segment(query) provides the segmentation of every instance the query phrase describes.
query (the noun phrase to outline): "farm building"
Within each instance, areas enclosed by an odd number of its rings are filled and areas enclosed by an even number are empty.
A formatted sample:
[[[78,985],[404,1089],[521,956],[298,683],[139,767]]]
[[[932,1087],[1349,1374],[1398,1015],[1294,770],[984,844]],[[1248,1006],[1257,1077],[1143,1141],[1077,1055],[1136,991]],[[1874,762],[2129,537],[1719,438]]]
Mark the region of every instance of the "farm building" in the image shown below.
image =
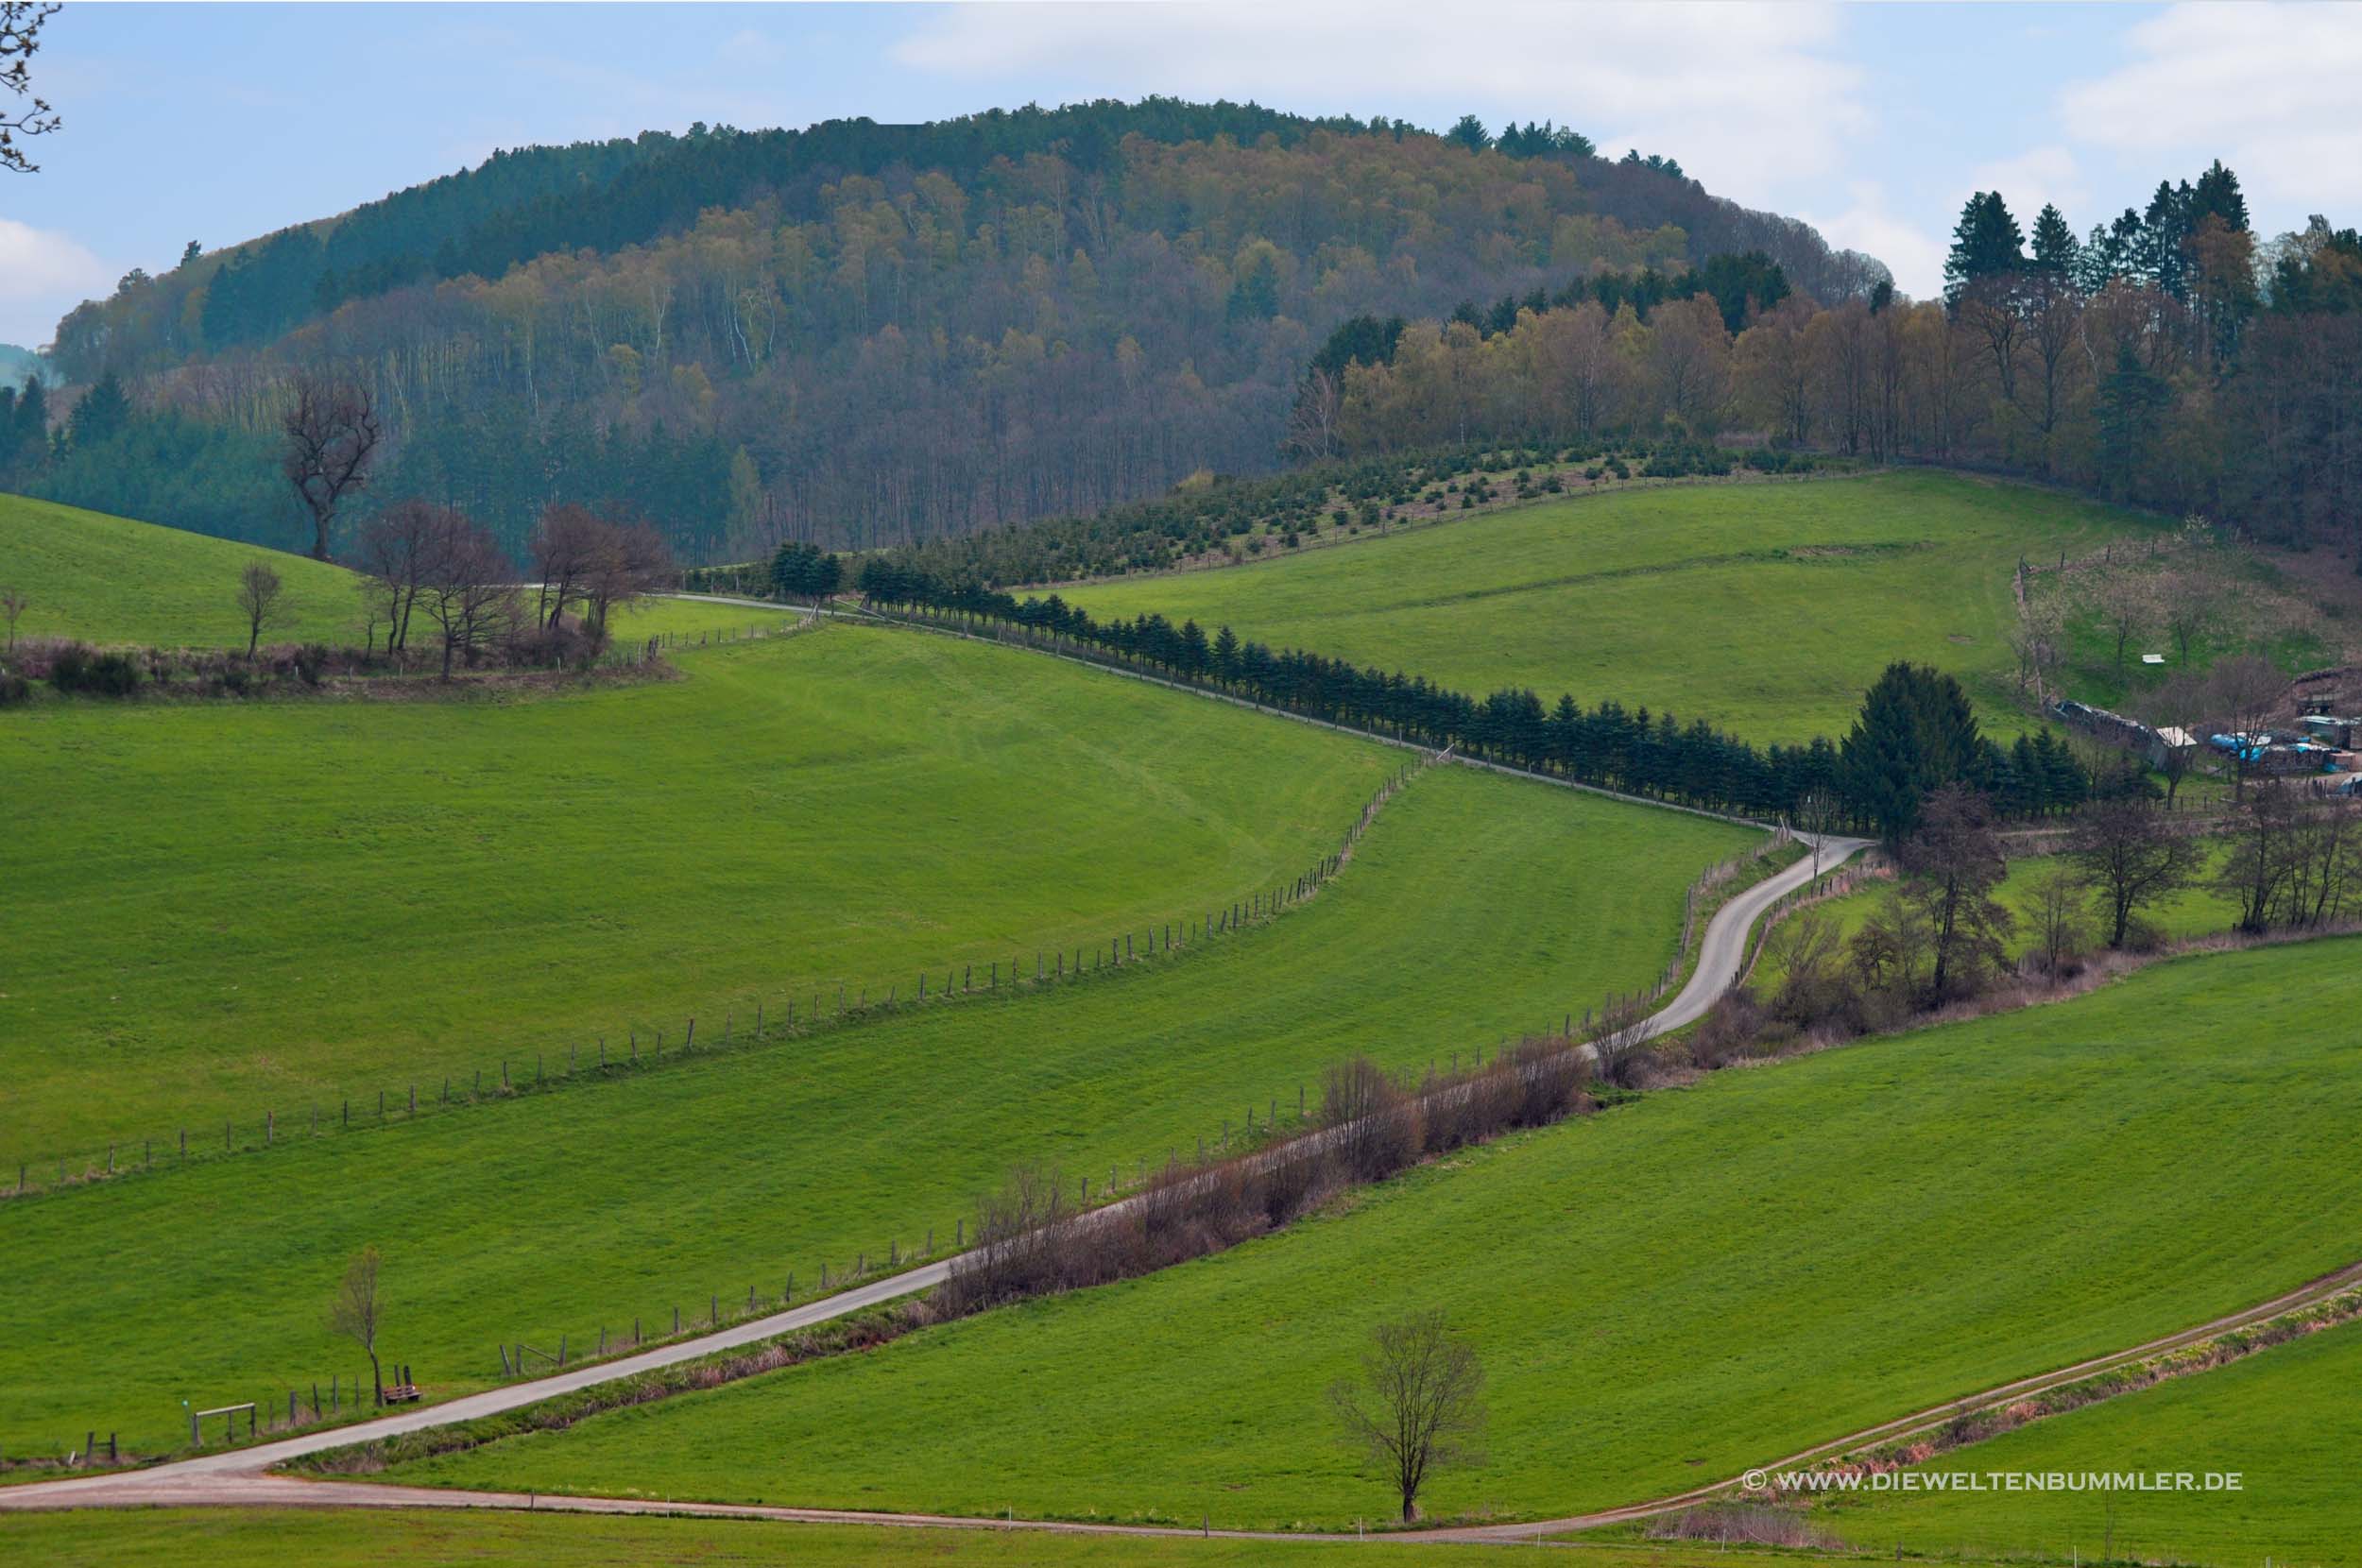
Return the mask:
[[[2062,722],[2111,744],[2140,751],[2151,766],[2163,767],[2172,754],[2194,749],[2199,742],[2187,731],[2173,725],[2160,729],[2103,708],[2064,698],[2053,703],[2051,712]]]

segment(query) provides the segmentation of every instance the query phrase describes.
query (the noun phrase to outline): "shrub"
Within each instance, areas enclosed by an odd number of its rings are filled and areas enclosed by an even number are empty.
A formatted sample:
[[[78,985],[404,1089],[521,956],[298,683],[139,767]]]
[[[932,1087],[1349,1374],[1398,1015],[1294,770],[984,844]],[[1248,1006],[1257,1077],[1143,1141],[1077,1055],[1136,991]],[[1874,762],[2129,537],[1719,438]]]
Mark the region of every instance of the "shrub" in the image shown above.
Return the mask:
[[[51,659],[50,681],[60,692],[77,692],[122,698],[135,694],[144,677],[139,657],[120,651],[98,652],[77,641],[59,646]]]
[[[0,707],[22,705],[29,701],[32,689],[31,683],[23,676],[0,671]]]

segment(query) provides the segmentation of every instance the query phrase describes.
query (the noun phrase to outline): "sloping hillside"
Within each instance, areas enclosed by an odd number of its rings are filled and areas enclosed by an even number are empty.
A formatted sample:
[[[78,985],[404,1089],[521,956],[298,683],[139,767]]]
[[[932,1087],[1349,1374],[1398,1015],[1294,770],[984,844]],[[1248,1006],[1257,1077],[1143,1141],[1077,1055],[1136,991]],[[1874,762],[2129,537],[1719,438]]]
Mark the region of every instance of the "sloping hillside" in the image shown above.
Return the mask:
[[[1427,316],[1563,291],[1591,273],[1690,267],[1722,252],[1761,249],[1815,296],[1845,297],[1885,277],[1874,261],[1831,251],[1808,227],[1715,198],[1665,160],[1605,162],[1578,136],[1531,128],[1488,147],[1395,123],[1307,119],[1251,107],[1153,101],[992,113],[913,128],[837,121],[799,132],[721,130],[505,154],[475,169],[129,282],[60,323],[56,361],[76,387],[120,375],[146,421],[177,415],[229,447],[269,435],[282,379],[307,363],[364,366],[393,423],[381,494],[416,491],[456,501],[515,543],[548,500],[622,501],[661,523],[690,560],[797,537],[855,545],[901,540],[1154,494],[1200,468],[1241,472],[1275,467],[1299,378],[1326,334],[1357,313]],[[71,453],[31,489],[85,500],[125,473],[125,454]],[[155,478],[206,463],[180,426],[170,448],[116,434]],[[278,541],[285,524],[225,503],[191,520],[212,531]]]
[[[249,560],[264,559],[282,579],[288,619],[266,634],[271,641],[359,641],[361,607],[352,572],[301,556],[16,495],[0,494],[0,588],[20,590],[29,603],[16,629],[19,637],[68,637],[97,642],[129,642],[174,646],[245,646],[248,626],[233,598],[240,574]]]

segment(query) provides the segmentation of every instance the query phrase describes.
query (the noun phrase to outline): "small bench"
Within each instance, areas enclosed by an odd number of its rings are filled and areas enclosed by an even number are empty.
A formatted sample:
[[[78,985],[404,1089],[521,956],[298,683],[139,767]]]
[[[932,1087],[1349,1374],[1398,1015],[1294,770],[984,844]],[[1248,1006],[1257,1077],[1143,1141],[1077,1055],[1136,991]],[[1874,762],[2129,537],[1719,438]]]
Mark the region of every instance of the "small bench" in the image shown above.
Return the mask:
[[[385,1404],[417,1403],[422,1399],[421,1390],[414,1384],[405,1383],[387,1387],[384,1396]]]

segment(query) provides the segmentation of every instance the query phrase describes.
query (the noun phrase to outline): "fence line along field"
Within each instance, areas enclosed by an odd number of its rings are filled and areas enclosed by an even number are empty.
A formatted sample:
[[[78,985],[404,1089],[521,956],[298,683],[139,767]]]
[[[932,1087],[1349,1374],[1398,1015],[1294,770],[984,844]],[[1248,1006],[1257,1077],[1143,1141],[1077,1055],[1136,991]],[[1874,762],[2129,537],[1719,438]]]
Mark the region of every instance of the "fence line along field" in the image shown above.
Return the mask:
[[[573,1343],[704,1316],[712,1299],[777,1298],[792,1270],[808,1295],[820,1274],[950,1237],[1013,1162],[1040,1158],[1099,1182],[1283,1116],[1328,1062],[1363,1049],[1396,1066],[1423,1065],[1558,1024],[1609,992],[1645,988],[1671,957],[1689,879],[1761,833],[1465,769],[1430,769],[1385,807],[1343,874],[1295,912],[1194,948],[1070,984],[887,1015],[876,1022],[355,1134],[288,1138],[274,1150],[0,1203],[0,1246],[13,1270],[0,1346],[0,1453],[94,1427],[145,1453],[186,1437],[180,1406],[283,1396],[353,1362],[322,1327],[323,1300],[344,1255],[369,1240],[384,1248],[388,1347],[437,1398],[500,1380],[499,1345]],[[837,639],[833,632],[799,642],[928,653],[968,646],[890,632]],[[1248,717],[1275,750],[1295,727]],[[1152,690],[1141,697],[1218,712],[1221,706]]]
[[[1766,486],[1671,486],[1544,503],[1396,536],[1228,569],[1076,586],[1060,591],[1102,620],[1151,611],[1262,640],[1416,674],[1479,695],[1508,686],[1532,687],[1548,703],[1566,690],[1588,705],[1608,698],[1708,723],[1746,740],[1788,743],[1843,734],[1868,684],[1895,658],[1933,664],[1960,675],[1990,723],[2015,729],[2012,575],[2022,556],[2052,557],[2163,526],[2135,515],[2043,490],[1934,471]]]
[[[480,1487],[830,1505],[1290,1526],[1347,1525],[1386,1499],[1331,1438],[1323,1390],[1351,1366],[1372,1322],[1441,1307],[1484,1358],[1491,1410],[1487,1465],[1435,1479],[1430,1514],[1547,1517],[1669,1494],[1886,1419],[2203,1321],[2356,1261],[2350,1217],[2362,1195],[2346,1132],[2362,1106],[2339,1021],[2362,1000],[2362,941],[2333,941],[2165,963],[2076,1001],[1873,1040],[1708,1081],[1428,1167],[1326,1219],[1168,1272],[928,1329],[868,1355],[829,1361],[395,1470],[392,1477]],[[1057,1441],[1038,1441],[1043,1410],[1057,1411]]]
[[[224,1122],[297,1121],[373,1090],[436,1086],[445,1076],[666,1030],[676,1045],[692,1014],[716,1027],[733,997],[909,982],[918,968],[1081,944],[1265,890],[1327,853],[1401,753],[1014,652],[874,628],[832,626],[808,636],[705,651],[686,678],[510,703],[50,705],[9,714],[13,826],[0,1035],[15,1043],[0,1141],[11,1183],[17,1163],[175,1145],[181,1126],[219,1146]]]

